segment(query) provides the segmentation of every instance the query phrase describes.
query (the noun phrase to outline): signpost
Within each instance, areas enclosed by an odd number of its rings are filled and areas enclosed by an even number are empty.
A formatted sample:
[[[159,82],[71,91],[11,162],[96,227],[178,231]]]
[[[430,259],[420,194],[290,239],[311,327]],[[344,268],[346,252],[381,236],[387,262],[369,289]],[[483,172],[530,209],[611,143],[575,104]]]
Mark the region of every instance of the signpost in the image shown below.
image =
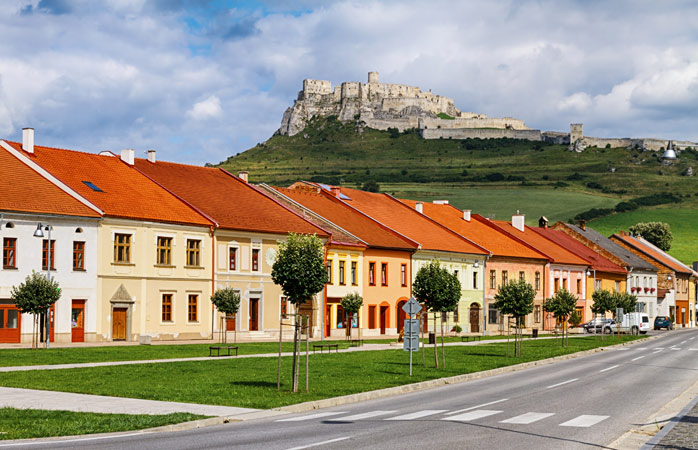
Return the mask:
[[[621,325],[622,327],[624,311],[623,308],[616,308],[616,322],[618,333],[618,337],[620,340]]]
[[[422,306],[417,302],[415,298],[411,297],[408,302],[404,304],[402,308],[408,316],[404,321],[404,335],[403,350],[409,352],[410,356],[410,377],[412,374],[412,352],[419,350],[419,339],[420,321],[415,316],[422,310]]]

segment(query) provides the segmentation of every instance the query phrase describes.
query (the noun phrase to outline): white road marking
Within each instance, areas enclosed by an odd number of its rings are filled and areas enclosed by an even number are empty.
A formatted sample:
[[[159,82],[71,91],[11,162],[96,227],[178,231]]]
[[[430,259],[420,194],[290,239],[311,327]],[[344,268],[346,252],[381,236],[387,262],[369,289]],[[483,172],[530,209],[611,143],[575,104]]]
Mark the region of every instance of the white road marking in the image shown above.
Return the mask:
[[[486,403],[471,407],[446,413],[445,415],[451,415],[460,413],[472,410],[502,402],[509,400],[510,399],[502,399],[498,400]]]
[[[621,348],[617,350],[622,351],[627,351],[631,349],[626,348]]]
[[[664,350],[663,346],[662,348],[654,348],[654,350]]]
[[[501,413],[503,411],[487,410],[477,410],[453,416],[447,417],[440,420],[457,421],[470,421],[489,416]]]
[[[643,355],[632,359],[631,361],[635,361],[643,358],[648,355]]]
[[[384,411],[378,410],[376,411],[372,411],[364,413],[356,414],[348,416],[331,418],[327,421],[352,421],[364,419],[394,413],[397,411]]]
[[[598,423],[608,418],[610,416],[592,415],[581,415],[573,419],[563,423],[559,426],[572,427],[589,427]]]
[[[55,440],[39,442],[25,442],[9,444],[0,444],[0,447],[13,447],[18,446],[41,445],[47,445],[54,446],[59,443],[82,442],[96,440],[100,440],[121,438],[135,436],[139,435],[143,436],[143,433],[130,433],[128,434],[124,434],[108,436],[98,437],[89,437],[74,439],[59,440]]]
[[[337,438],[329,440],[301,446],[290,448],[287,450],[301,450],[314,447],[328,444],[341,441],[348,439],[350,439],[350,435],[345,437]]]
[[[569,380],[559,383],[549,386],[547,386],[548,389],[551,388],[557,387],[563,385],[579,380],[579,378],[577,378]]]
[[[683,344],[687,342],[687,340],[685,340],[680,343],[681,344]]]
[[[543,419],[554,415],[554,413],[540,413],[530,412],[505,420],[504,420],[499,423],[521,424],[529,424]]]
[[[694,337],[689,338],[689,340],[691,340],[695,339],[695,335]]]
[[[669,349],[671,350],[681,350],[681,348],[673,347],[671,348]]]
[[[344,414],[347,412],[325,412],[321,413],[318,413],[304,416],[300,416],[284,419],[277,420],[276,422],[289,422],[302,421],[314,419],[331,416],[342,414]]]
[[[619,367],[619,365],[615,365],[601,370],[598,372],[600,373],[611,370],[615,368]]]
[[[419,411],[389,418],[383,420],[393,421],[400,420],[412,420],[432,415],[442,413],[448,410],[423,410]]]
[[[689,348],[690,351],[698,351],[698,348]]]
[[[636,348],[636,350],[646,350],[649,348],[645,347],[640,347]]]
[[[663,350],[657,350],[652,353],[655,354],[660,352]]]

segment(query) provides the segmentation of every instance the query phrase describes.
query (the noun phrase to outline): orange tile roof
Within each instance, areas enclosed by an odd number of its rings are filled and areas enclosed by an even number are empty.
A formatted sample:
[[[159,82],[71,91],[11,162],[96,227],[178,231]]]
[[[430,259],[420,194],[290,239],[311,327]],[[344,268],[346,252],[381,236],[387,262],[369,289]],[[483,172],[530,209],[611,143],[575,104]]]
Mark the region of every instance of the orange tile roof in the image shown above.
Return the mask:
[[[418,212],[394,198],[386,194],[371,193],[343,187],[339,191],[349,198],[342,201],[370,216],[377,221],[414,241],[418,242],[424,250],[431,250],[471,254],[485,255],[491,253],[485,249],[437,223],[428,217]]]
[[[611,236],[614,238],[619,239],[624,242],[650,257],[656,261],[676,272],[692,274],[692,271],[680,265],[663,255],[661,251],[656,250],[645,244],[641,241],[630,235],[625,235],[615,234]]]
[[[222,169],[188,165],[161,161],[153,163],[145,159],[136,158],[134,167],[217,222],[221,228],[279,234],[286,234],[290,232],[306,234],[316,234],[323,237],[329,236],[328,232],[304,219],[251,185],[234,176]]]
[[[76,199],[4,149],[0,146],[0,166],[2,170],[2,180],[0,184],[0,210],[86,217],[102,217],[99,213]]]
[[[333,198],[332,194],[321,191],[306,189],[274,188],[279,192],[314,212],[318,214],[367,243],[372,247],[413,251],[417,248],[418,244],[396,233],[355,209],[350,207],[340,200]]]
[[[477,214],[471,214],[471,220],[467,221],[462,217],[464,212],[448,204],[438,204],[423,202],[423,210],[424,214],[459,234],[490,250],[493,255],[524,258],[543,259],[547,261],[548,257],[512,237]],[[399,200],[414,209],[417,201],[401,199]]]
[[[547,238],[589,262],[590,267],[597,271],[609,272],[614,273],[627,274],[627,270],[619,266],[562,231],[548,228],[533,227],[532,229]]]
[[[104,212],[104,216],[161,222],[209,226],[213,224],[189,206],[116,157],[40,146],[34,146],[34,153],[22,153]],[[98,192],[87,186],[84,181],[92,183],[103,191]],[[21,151],[21,143],[7,142],[16,149]]]
[[[588,266],[590,263],[552,241],[544,237],[533,229],[534,227],[524,226],[524,232],[517,229],[508,222],[493,220],[491,222],[499,227],[511,235],[522,240],[544,254],[551,258],[553,263],[562,264],[581,265]]]

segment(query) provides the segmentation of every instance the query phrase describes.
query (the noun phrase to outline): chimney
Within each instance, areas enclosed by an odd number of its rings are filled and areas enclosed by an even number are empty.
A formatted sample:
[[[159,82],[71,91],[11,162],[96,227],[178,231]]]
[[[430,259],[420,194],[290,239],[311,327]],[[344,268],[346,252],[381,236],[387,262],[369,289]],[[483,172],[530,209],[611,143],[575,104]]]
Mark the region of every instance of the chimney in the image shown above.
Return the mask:
[[[579,228],[584,231],[586,230],[586,221],[585,219],[581,219],[579,222]]]
[[[540,228],[548,228],[548,220],[545,216],[541,216],[538,223]]]
[[[240,171],[238,175],[239,178],[246,183],[248,182],[248,172],[244,171]]]
[[[122,149],[121,152],[120,156],[121,160],[128,164],[129,165],[133,166],[134,165],[135,157],[135,153],[134,149]]]
[[[147,150],[147,160],[152,163],[155,163],[156,161],[156,150]]]
[[[332,195],[338,198],[340,197],[340,187],[333,186],[332,188],[331,186],[331,191]]]
[[[524,231],[525,221],[525,215],[516,213],[518,214],[512,215],[512,222],[511,222],[513,227],[522,232]]]
[[[469,222],[471,219],[471,210],[463,210],[463,218],[464,220]]]
[[[34,153],[34,128],[23,128],[22,131],[23,132],[22,147],[23,150],[29,153]]]
[[[416,211],[420,213],[421,214],[423,214],[423,203],[421,202],[416,202],[415,207]]]

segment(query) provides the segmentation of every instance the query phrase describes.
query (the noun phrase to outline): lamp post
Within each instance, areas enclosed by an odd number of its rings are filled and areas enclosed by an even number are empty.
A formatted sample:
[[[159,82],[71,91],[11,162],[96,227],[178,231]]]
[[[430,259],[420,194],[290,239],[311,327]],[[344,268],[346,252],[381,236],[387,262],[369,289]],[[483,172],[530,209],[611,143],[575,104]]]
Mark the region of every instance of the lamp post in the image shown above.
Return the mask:
[[[49,224],[45,224],[39,223],[36,230],[33,234],[34,237],[43,238],[44,236],[43,230],[48,230],[47,258],[47,278],[50,283],[51,279],[51,261],[52,251],[51,236],[52,226]],[[48,349],[50,348],[50,312],[50,306],[46,312],[45,321],[46,330],[45,343],[45,348]]]

